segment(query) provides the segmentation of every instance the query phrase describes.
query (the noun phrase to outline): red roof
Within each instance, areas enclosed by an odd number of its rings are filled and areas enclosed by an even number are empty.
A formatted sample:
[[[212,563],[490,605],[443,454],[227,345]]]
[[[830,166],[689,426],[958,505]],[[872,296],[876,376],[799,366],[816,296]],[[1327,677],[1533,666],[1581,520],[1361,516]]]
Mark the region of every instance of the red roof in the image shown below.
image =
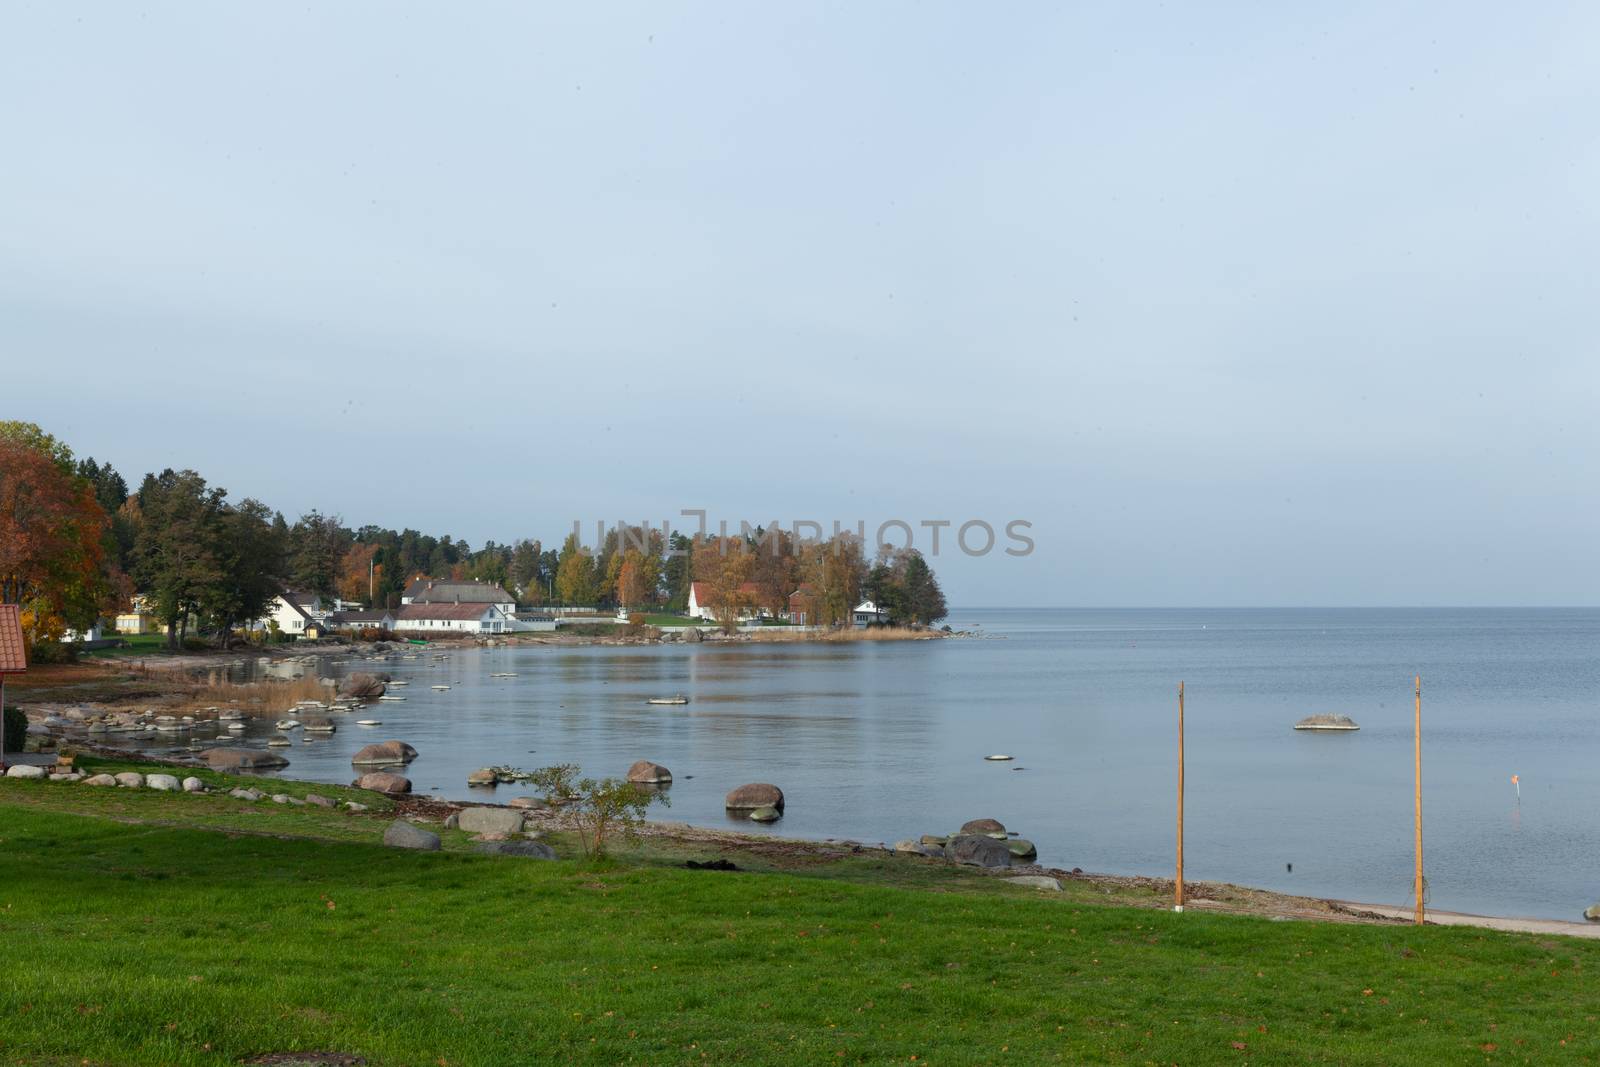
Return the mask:
[[[0,604],[0,673],[19,673],[27,670],[25,644],[21,626],[19,605],[14,604]]]

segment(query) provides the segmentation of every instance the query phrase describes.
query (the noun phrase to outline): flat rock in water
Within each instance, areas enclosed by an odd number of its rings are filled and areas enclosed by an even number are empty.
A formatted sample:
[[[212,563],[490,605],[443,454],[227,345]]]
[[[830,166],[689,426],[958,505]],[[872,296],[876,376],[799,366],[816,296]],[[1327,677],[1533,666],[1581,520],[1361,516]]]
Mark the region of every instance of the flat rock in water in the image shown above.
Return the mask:
[[[482,853],[548,860],[554,860],[558,858],[554,850],[547,845],[532,841],[481,842],[475,846],[475,851]]]
[[[1060,892],[1062,887],[1059,881],[1053,877],[1041,875],[1028,875],[1024,876],[1014,876],[1004,879],[1008,884],[1049,891]]]
[[[1330,731],[1352,731],[1359,730],[1359,726],[1348,716],[1336,714],[1319,714],[1306,717],[1296,723],[1294,729],[1299,730]]]
[[[467,784],[471,786],[495,786],[498,781],[498,774],[491,768],[481,768],[468,773]]]
[[[771,807],[780,812],[784,810],[784,797],[782,791],[777,786],[766,783],[750,783],[736,788],[727,794],[725,800],[725,810],[750,811],[763,807]]]
[[[639,760],[630,766],[626,775],[627,781],[638,784],[670,784],[673,779],[670,770],[661,765],[645,760]]]
[[[471,833],[496,833],[507,834],[520,833],[524,827],[524,816],[520,810],[492,807],[468,807],[459,811],[457,825],[461,830]]]
[[[383,843],[391,847],[430,851],[437,851],[441,849],[441,838],[436,834],[422,829],[402,820],[395,820],[386,830],[383,837]]]
[[[981,818],[968,821],[961,826],[960,832],[964,834],[971,833],[988,834],[999,833],[1004,834],[1006,830],[1005,826],[997,820],[990,818]]]
[[[961,835],[953,838],[945,845],[944,854],[947,859],[958,863],[989,868],[1004,868],[1012,865],[1012,855],[1006,844],[983,835]]]
[[[748,817],[754,822],[775,822],[783,815],[776,807],[766,805],[755,809],[750,812]]]

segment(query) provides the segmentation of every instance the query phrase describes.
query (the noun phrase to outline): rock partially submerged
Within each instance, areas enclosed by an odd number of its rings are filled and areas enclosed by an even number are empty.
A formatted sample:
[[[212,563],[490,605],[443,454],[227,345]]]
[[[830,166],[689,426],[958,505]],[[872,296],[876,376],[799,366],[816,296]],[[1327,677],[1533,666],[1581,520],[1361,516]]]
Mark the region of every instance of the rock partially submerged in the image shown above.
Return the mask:
[[[1296,723],[1293,729],[1300,730],[1323,731],[1356,731],[1361,727],[1346,715],[1325,713],[1308,716]]]
[[[637,784],[669,784],[674,780],[670,770],[663,766],[646,760],[639,760],[630,766],[626,774],[627,781]]]
[[[385,680],[369,673],[355,673],[348,676],[339,690],[339,696],[354,699],[375,699],[384,695],[386,688]]]
[[[783,811],[785,805],[784,796],[781,789],[774,785],[766,783],[749,783],[736,788],[727,794],[725,800],[725,810],[749,812],[764,807],[770,807],[779,812]]]
[[[495,770],[491,768],[482,768],[469,772],[466,783],[470,786],[495,786],[498,781],[498,776]]]
[[[353,756],[351,761],[353,765],[383,765],[408,763],[416,758],[418,752],[407,743],[397,740],[388,740],[383,742],[366,745]]]
[[[960,830],[961,834],[1006,834],[1006,828],[1000,821],[990,818],[981,818],[968,821],[961,826]]]
[[[275,753],[247,749],[227,748],[216,748],[202,751],[199,756],[214,770],[221,772],[242,772],[261,769],[281,768],[289,765],[289,761]]]

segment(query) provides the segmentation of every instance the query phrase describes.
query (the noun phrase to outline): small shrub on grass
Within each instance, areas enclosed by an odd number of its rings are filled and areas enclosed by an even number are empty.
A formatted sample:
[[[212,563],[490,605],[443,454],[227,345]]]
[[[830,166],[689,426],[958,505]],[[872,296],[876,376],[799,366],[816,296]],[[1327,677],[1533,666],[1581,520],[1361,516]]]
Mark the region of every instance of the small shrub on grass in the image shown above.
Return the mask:
[[[77,650],[73,645],[53,640],[40,640],[33,643],[28,656],[29,662],[40,665],[72,663],[76,661]]]
[[[543,791],[547,800],[556,804],[570,805],[575,817],[581,847],[589,859],[605,858],[608,841],[618,835],[629,841],[635,840],[649,806],[656,802],[670,807],[670,799],[664,794],[618,778],[578,777],[581,771],[577,765],[561,764],[533,771],[528,780]]]

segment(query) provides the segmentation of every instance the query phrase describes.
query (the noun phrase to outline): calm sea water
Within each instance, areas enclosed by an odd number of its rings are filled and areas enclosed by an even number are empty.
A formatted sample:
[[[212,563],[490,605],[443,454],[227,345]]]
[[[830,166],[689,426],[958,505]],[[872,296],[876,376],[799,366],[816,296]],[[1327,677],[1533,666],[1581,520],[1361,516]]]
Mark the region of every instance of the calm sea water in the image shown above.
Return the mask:
[[[1600,897],[1600,610],[1192,610],[960,610],[949,621],[987,638],[909,643],[484,649],[392,662],[385,669],[410,681],[406,702],[376,705],[382,728],[357,729],[350,714],[332,740],[287,749],[293,777],[350,781],[349,755],[363,742],[396,736],[421,751],[409,772],[420,792],[505,801],[521,789],[469,790],[464,777],[479,765],[578,763],[590,774],[621,774],[638,757],[668,765],[677,779],[661,817],[712,826],[730,825],[721,801],[729,787],[756,780],[780,784],[788,801],[785,818],[769,829],[738,821],[751,832],[881,842],[954,829],[967,819],[990,815],[1038,843],[1041,863],[1098,872],[1167,875],[1173,860],[1177,682],[1187,683],[1187,876],[1373,902],[1407,902],[1412,870],[1412,675],[1423,675],[1425,853],[1432,906],[1479,912],[1572,918]],[[1344,712],[1362,725],[1357,734],[1328,735],[1292,731],[1294,721],[1312,712]],[[692,699],[686,707],[649,706],[646,698],[682,692]],[[1017,756],[1010,764],[983,761],[995,752]],[[1521,775],[1520,803],[1509,779]]]

